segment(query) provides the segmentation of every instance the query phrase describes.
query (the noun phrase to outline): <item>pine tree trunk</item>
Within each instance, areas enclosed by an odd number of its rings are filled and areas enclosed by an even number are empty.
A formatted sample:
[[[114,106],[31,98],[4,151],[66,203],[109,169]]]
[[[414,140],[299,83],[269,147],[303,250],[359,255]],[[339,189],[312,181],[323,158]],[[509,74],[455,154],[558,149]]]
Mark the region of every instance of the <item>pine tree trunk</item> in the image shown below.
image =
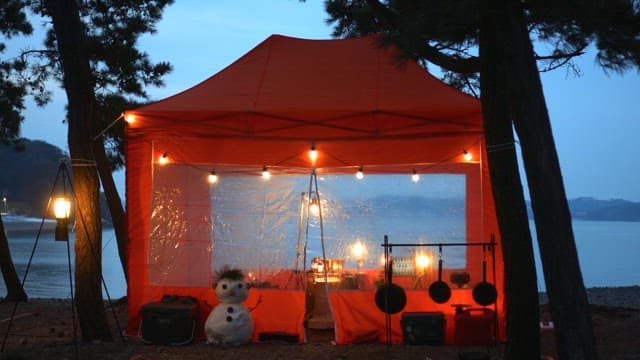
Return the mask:
[[[45,0],[45,6],[52,19],[60,58],[64,75],[64,86],[68,100],[68,122],[69,126],[68,141],[73,167],[73,180],[75,200],[76,235],[75,240],[75,298],[83,341],[102,340],[112,340],[107,324],[101,289],[102,259],[101,242],[102,230],[99,203],[99,181],[93,154],[92,139],[95,133],[93,118],[95,99],[90,73],[89,62],[84,49],[84,30],[80,20],[79,13],[75,0]]]
[[[4,300],[15,301],[27,301],[28,298],[19,279],[13,262],[1,214],[0,215],[0,266],[7,291],[7,294]]]
[[[127,266],[127,253],[126,249],[127,239],[125,214],[122,203],[113,179],[111,167],[106,154],[103,141],[96,141],[94,150],[98,169],[101,181],[111,216],[113,226],[117,240],[119,256],[125,278],[128,279]]]
[[[541,83],[531,43],[522,11],[517,3],[504,2],[509,12],[498,19],[502,24],[502,33],[505,40],[502,44],[506,54],[504,62],[509,79],[508,86],[511,97],[513,119],[520,141],[527,176],[544,274],[554,322],[559,359],[597,359],[595,342],[586,293],[578,260],[569,210]]]
[[[496,26],[496,18],[499,14],[493,5],[494,1],[487,0],[483,7],[479,44],[481,64],[481,96],[489,170],[500,231],[504,262],[507,338],[503,359],[523,359],[540,360],[539,310],[537,284],[532,241],[514,144],[513,129],[508,107],[505,69],[502,63],[502,50],[499,45],[501,32]]]

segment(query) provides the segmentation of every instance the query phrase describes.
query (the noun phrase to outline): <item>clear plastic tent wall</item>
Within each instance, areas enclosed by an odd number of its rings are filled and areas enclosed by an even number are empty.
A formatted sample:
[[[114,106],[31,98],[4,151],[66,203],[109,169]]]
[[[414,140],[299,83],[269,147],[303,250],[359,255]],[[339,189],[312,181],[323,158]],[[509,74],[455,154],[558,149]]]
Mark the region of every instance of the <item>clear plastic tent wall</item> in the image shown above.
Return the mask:
[[[226,265],[243,269],[253,286],[275,288],[299,288],[301,281],[300,275],[316,268],[319,259],[323,259],[322,266],[338,266],[343,273],[382,270],[384,249],[381,245],[386,234],[392,243],[466,243],[466,176],[462,174],[422,174],[418,182],[413,182],[410,175],[367,175],[359,181],[352,175],[317,175],[317,182],[313,183],[311,175],[274,175],[268,181],[256,175],[235,174],[221,175],[217,184],[207,184],[202,166],[170,164],[154,166],[152,209],[149,250],[149,282],[153,285],[195,287],[209,287],[219,267]],[[428,263],[422,265],[432,269],[440,256],[436,249],[428,247],[400,247],[393,250],[398,272],[415,271],[417,256],[423,256]],[[445,267],[465,269],[467,256],[465,247],[449,247],[442,255]],[[316,203],[320,206],[317,212],[312,208]]]

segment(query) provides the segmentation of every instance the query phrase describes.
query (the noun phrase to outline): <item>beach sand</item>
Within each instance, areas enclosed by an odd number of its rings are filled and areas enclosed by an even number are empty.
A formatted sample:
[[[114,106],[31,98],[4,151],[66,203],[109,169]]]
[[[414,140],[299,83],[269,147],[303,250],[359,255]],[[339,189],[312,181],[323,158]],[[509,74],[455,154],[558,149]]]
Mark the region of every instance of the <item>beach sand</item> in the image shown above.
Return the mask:
[[[254,343],[232,348],[222,348],[208,345],[203,341],[196,341],[186,346],[168,346],[146,345],[137,337],[122,337],[118,335],[116,323],[111,309],[106,309],[114,334],[114,342],[78,343],[78,359],[129,359],[133,360],[168,359],[232,359],[236,360],[261,359],[419,359],[423,360],[458,359],[458,353],[472,351],[489,352],[492,359],[501,359],[502,346],[488,347],[394,345],[390,347],[383,344],[332,345],[333,333],[327,330],[308,331],[308,342],[303,344]],[[5,347],[0,359],[76,359],[76,353],[70,300],[50,299],[32,299],[25,303],[19,303]],[[608,288],[592,288],[588,290],[599,358],[608,360],[629,359],[640,359],[640,286]],[[556,358],[553,329],[541,329],[542,345],[542,354]],[[0,336],[5,336],[15,302],[1,302],[0,307]],[[113,302],[120,328],[126,324],[126,303],[124,298]],[[546,298],[542,293],[541,298],[541,314],[548,317],[548,305],[544,303]]]

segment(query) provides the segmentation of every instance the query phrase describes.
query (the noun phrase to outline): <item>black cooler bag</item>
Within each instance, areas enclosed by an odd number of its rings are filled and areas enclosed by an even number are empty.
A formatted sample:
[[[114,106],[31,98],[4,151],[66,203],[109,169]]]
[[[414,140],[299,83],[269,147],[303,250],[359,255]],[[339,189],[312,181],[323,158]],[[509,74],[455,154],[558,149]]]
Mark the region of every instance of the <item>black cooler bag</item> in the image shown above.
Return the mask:
[[[198,305],[197,300],[191,297],[175,296],[166,296],[159,302],[154,302],[143,305],[141,309],[141,335],[142,341],[149,344],[166,345],[184,345],[190,343],[194,338],[196,324],[198,320]]]

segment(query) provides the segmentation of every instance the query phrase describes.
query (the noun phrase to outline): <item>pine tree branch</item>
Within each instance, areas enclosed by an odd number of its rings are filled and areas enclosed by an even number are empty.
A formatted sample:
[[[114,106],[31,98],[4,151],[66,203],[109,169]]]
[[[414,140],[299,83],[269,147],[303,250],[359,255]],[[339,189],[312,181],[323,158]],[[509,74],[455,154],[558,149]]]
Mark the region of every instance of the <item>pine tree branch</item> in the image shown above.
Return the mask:
[[[421,48],[416,50],[417,54],[421,57],[434,64],[453,72],[462,73],[472,73],[479,72],[480,68],[480,62],[477,57],[461,58],[455,57],[439,51],[439,50],[425,42]],[[377,0],[367,0],[367,2],[373,11],[380,20],[388,23],[389,27],[393,29],[400,29],[391,10]]]
[[[554,70],[564,66],[569,63],[574,57],[583,55],[585,52],[586,45],[571,52],[565,52],[557,50],[553,54],[544,56],[535,56],[536,61],[543,61],[550,60],[549,64],[545,68],[540,70],[540,72],[546,72]]]

